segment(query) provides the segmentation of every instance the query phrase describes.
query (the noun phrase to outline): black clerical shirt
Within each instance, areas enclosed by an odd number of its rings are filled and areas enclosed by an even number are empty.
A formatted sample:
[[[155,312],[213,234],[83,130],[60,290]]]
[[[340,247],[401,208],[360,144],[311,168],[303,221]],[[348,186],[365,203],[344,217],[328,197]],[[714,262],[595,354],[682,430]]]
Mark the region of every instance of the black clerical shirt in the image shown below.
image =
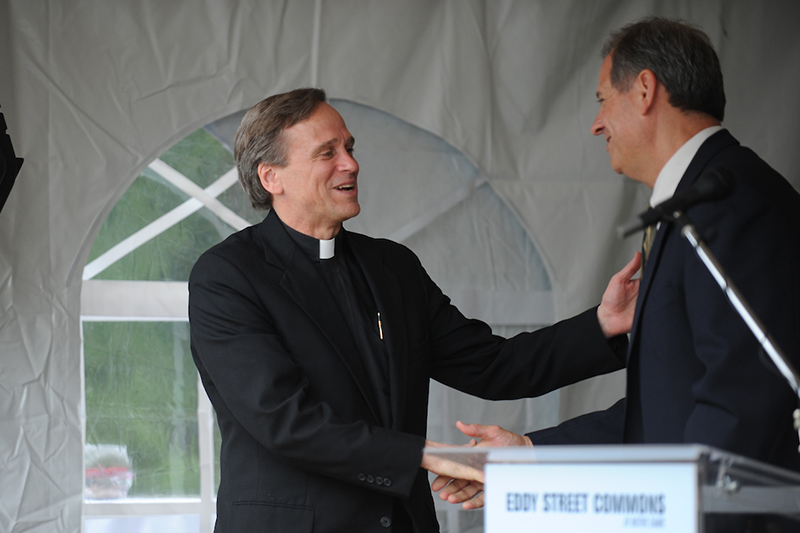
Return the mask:
[[[290,236],[310,259],[314,262],[332,294],[346,322],[358,348],[360,357],[378,399],[383,426],[388,428],[392,427],[392,421],[390,401],[388,357],[379,322],[379,310],[360,265],[347,244],[346,231],[342,228],[335,237],[333,257],[325,259],[320,258],[320,240],[301,233],[284,224]]]
[[[379,405],[382,427],[391,428],[393,423],[391,412],[388,352],[383,341],[378,307],[363,271],[347,242],[347,233],[343,227],[335,237],[333,257],[320,258],[321,241],[301,233],[291,228],[281,221],[289,234],[296,243],[316,266],[334,298],[346,322],[359,351],[360,359],[368,375]],[[392,528],[393,533],[419,533],[400,498],[393,497]]]

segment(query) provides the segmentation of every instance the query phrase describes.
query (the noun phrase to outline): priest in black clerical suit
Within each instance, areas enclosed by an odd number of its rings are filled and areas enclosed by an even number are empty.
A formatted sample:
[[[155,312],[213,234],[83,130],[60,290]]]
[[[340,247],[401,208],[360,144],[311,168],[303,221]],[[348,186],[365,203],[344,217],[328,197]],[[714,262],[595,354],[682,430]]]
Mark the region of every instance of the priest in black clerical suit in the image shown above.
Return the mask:
[[[190,314],[192,353],[207,392],[216,411],[222,435],[221,480],[218,496],[216,533],[383,531],[439,531],[427,480],[425,442],[430,378],[484,398],[505,399],[539,395],[590,376],[622,368],[627,340],[622,333],[630,327],[637,285],[623,278],[606,293],[620,296],[565,322],[506,340],[493,335],[485,323],[465,318],[430,279],[414,254],[402,245],[345,231],[340,224],[359,212],[356,181],[359,166],[352,156],[353,139],[339,114],[326,102],[322,90],[305,89],[269,98],[248,112],[237,135],[236,154],[240,177],[255,206],[273,207],[262,223],[238,232],[202,255],[190,275]],[[268,149],[270,134],[279,147],[276,154]]]

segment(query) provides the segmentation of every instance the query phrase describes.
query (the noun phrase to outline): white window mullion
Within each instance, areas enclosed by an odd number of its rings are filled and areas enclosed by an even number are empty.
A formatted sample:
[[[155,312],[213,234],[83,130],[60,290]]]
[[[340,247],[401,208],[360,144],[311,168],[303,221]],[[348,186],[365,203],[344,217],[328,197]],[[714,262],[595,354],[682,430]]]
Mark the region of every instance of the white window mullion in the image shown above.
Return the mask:
[[[110,500],[106,501],[92,500],[84,502],[84,515],[94,517],[146,516],[171,515],[201,515],[201,499],[195,498],[126,498],[119,500]]]
[[[201,533],[212,533],[214,527],[216,510],[214,451],[214,420],[212,406],[200,379],[198,375],[197,385],[198,411],[199,434],[200,486],[201,496]]]
[[[157,159],[148,166],[176,187],[193,197],[120,242],[85,266],[83,273],[83,280],[91,279],[125,256],[164,232],[204,207],[208,208],[222,220],[236,230],[240,230],[251,225],[215,198],[238,181],[235,167],[222,176],[207,188],[203,189],[171,167]]]

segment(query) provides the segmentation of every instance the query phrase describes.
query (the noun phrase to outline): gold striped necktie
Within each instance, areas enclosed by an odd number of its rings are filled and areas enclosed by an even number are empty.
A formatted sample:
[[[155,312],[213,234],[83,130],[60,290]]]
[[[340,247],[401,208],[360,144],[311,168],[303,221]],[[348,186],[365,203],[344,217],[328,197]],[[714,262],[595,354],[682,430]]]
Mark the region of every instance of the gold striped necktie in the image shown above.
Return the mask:
[[[657,229],[655,225],[650,225],[645,228],[644,233],[642,245],[642,270],[644,270],[645,265],[650,253]]]

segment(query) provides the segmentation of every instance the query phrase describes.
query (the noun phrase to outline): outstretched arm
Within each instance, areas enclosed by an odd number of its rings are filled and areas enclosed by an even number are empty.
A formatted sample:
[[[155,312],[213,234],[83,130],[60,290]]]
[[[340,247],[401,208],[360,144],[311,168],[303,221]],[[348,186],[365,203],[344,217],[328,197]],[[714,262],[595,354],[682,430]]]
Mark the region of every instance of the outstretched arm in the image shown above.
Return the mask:
[[[640,283],[640,279],[631,279],[641,267],[641,254],[636,252],[632,260],[620,271],[612,277],[603,296],[602,301],[597,311],[598,320],[604,335],[608,338],[627,333],[632,329],[633,320]]]

